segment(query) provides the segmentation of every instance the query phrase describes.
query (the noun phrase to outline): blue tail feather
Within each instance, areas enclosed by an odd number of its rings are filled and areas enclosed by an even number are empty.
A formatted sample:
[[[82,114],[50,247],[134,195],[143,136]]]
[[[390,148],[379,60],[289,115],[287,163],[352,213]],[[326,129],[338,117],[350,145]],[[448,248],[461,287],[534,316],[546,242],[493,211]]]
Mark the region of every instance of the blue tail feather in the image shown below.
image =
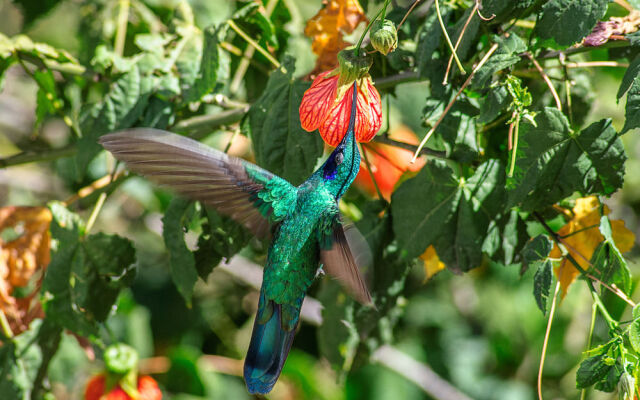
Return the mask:
[[[249,393],[254,394],[266,394],[271,391],[279,376],[290,349],[295,334],[300,307],[297,307],[297,313],[293,324],[289,321],[283,321],[283,317],[288,320],[291,309],[283,313],[283,306],[275,303],[271,300],[266,300],[261,293],[259,308],[255,321],[249,348],[244,365],[244,377]]]

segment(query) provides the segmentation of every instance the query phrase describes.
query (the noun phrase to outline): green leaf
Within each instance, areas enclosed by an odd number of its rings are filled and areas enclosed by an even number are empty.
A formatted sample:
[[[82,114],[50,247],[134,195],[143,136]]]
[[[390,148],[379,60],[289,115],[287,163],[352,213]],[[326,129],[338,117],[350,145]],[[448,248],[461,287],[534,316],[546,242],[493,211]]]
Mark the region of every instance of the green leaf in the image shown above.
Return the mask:
[[[500,114],[504,112],[511,102],[511,98],[505,86],[500,85],[491,88],[485,97],[480,108],[480,113],[478,117],[478,123],[485,124],[489,123],[495,120]]]
[[[229,217],[220,214],[214,210],[208,208],[204,210],[208,221],[202,226],[203,232],[199,237],[198,246],[198,250],[194,252],[195,262],[195,266],[200,277],[205,280],[212,271],[214,267],[218,265],[223,258],[228,260],[236,254],[246,246],[253,235],[242,226]]]
[[[627,94],[627,101],[625,107],[625,123],[621,133],[622,135],[632,129],[640,127],[640,79],[634,79],[634,80]]]
[[[547,259],[541,262],[537,262],[538,266],[537,270],[534,276],[534,295],[537,305],[544,315],[546,314],[547,304],[550,294],[550,289],[552,281],[552,265],[551,260]]]
[[[217,32],[213,27],[209,27],[204,32],[204,48],[200,60],[200,66],[198,74],[194,82],[186,91],[184,95],[184,101],[187,102],[199,101],[205,95],[212,92],[216,85],[219,53],[218,46]]]
[[[135,64],[129,72],[122,75],[113,81],[108,92],[102,101],[88,107],[82,114],[80,118],[80,125],[83,136],[78,143],[78,154],[76,159],[78,171],[85,171],[87,164],[103,149],[96,141],[102,135],[112,131],[131,127],[141,116],[148,103],[152,87],[152,78],[141,76],[138,68]]]
[[[525,10],[535,3],[535,0],[483,0],[481,14],[489,19],[493,14],[497,21],[501,22],[513,16],[516,12],[521,14]],[[518,15],[519,18],[524,18],[524,15]]]
[[[598,354],[587,358],[581,362],[576,374],[576,385],[578,389],[589,387],[606,377],[612,367],[606,363],[605,364],[606,353],[604,354]]]
[[[293,79],[294,63],[293,58],[285,58],[283,64],[287,72],[276,70],[271,75],[264,93],[251,107],[248,117],[248,124],[244,124],[244,129],[250,132],[257,163],[295,185],[302,183],[313,172],[318,158],[323,154],[323,142],[319,134],[315,132],[310,133],[303,130],[300,125],[299,108],[304,91],[309,87],[308,83]]]
[[[632,317],[634,320],[629,328],[629,340],[633,348],[636,352],[640,353],[640,305],[636,305],[632,311]]]
[[[521,58],[519,54],[527,50],[525,42],[518,36],[510,33],[509,37],[495,37],[494,40],[499,46],[495,53],[489,59],[476,73],[471,84],[471,89],[478,90],[490,87],[492,76],[496,73],[509,67],[519,62]]]
[[[37,335],[41,325],[42,320],[36,320],[31,323],[30,329],[15,337],[10,341],[6,341],[0,348],[0,398],[6,399],[25,400],[30,400],[34,382],[40,365],[42,361],[42,356],[40,348],[36,345]]]
[[[189,308],[190,307],[194,286],[198,278],[198,272],[195,265],[195,259],[193,254],[187,247],[184,239],[185,225],[184,217],[188,210],[194,204],[189,200],[178,197],[174,197],[166,211],[163,220],[163,238],[170,257],[169,263],[171,275],[179,293],[183,296]]]
[[[442,30],[439,24],[435,10],[433,10],[428,15],[418,31],[416,42],[417,43],[415,52],[416,64],[419,76],[425,78],[429,76],[428,71],[435,66],[433,64],[434,53],[438,48],[440,44],[442,36]],[[450,9],[447,7],[441,7],[442,16],[445,23],[448,21]]]
[[[233,14],[232,19],[240,21],[258,28],[260,38],[266,42],[270,46],[277,50],[279,48],[275,27],[269,18],[261,12],[262,8],[259,3],[251,2],[240,9]]]
[[[414,258],[422,254],[429,245],[433,244],[441,260],[453,271],[466,271],[480,265],[482,258],[482,245],[491,221],[500,215],[503,210],[504,192],[504,172],[500,163],[496,160],[489,160],[478,167],[474,175],[467,180],[455,176],[452,170],[441,161],[434,161],[428,164],[414,177],[404,182],[392,195],[393,229],[400,246],[405,249],[409,258]]]
[[[590,33],[598,21],[604,16],[608,6],[609,0],[582,0],[578,1],[570,0],[550,0],[542,7],[542,11],[536,26],[536,31],[542,39],[554,39],[557,44],[564,47],[569,46],[581,40]]]
[[[479,151],[477,136],[476,125],[474,117],[478,110],[467,101],[463,100],[458,100],[441,122],[435,132],[444,142],[444,146],[448,156],[453,159],[465,163],[469,163],[476,159]],[[446,102],[433,98],[428,98],[427,102],[425,119],[428,124],[434,125],[441,115]]]
[[[43,284],[43,306],[48,316],[61,326],[85,336],[98,334],[96,322],[101,322],[106,319],[121,289],[130,285],[135,275],[135,270],[132,266],[135,260],[135,252],[129,240],[118,236],[101,233],[94,235],[84,236],[83,227],[76,215],[65,210],[61,205],[54,203],[51,207],[53,218],[51,229],[52,238],[57,241],[57,249],[52,254],[51,261],[47,269]]]
[[[540,234],[528,242],[522,251],[522,255],[523,263],[528,267],[536,262],[543,261],[547,259],[553,247],[553,243],[549,237],[544,234]]]
[[[507,181],[510,205],[520,205],[523,210],[537,210],[561,200],[577,191],[584,195],[597,193],[607,195],[621,187],[623,183],[625,155],[623,145],[611,124],[611,120],[602,120],[594,123],[579,133],[571,131],[567,120],[563,113],[553,108],[546,108],[536,118],[537,128],[527,122],[521,122],[520,135],[514,176]]]
[[[614,284],[627,295],[630,295],[633,282],[631,274],[625,259],[612,241],[606,240],[599,244],[592,256],[590,272],[600,280],[608,284]]]
[[[62,105],[56,94],[55,81],[52,72],[49,70],[37,70],[33,72],[34,79],[38,84],[36,115],[36,125],[40,125],[46,116],[56,113],[57,108],[61,107]]]
[[[630,88],[640,73],[640,54],[634,58],[625,72],[617,94],[617,98],[619,101]]]

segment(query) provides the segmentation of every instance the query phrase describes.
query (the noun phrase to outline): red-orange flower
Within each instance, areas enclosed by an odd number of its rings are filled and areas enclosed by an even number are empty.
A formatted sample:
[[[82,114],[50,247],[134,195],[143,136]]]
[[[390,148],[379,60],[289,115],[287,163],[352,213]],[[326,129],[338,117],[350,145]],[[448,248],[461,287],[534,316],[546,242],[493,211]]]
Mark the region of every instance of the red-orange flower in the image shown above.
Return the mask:
[[[319,74],[313,82],[311,87],[305,92],[299,109],[301,124],[304,130],[311,132],[318,129],[325,142],[334,147],[338,145],[347,132],[353,99],[353,82],[357,81],[356,115],[354,129],[356,140],[360,142],[369,142],[381,127],[382,119],[381,103],[380,96],[373,83],[368,73],[359,78],[350,80],[342,78],[338,67],[336,69]]]

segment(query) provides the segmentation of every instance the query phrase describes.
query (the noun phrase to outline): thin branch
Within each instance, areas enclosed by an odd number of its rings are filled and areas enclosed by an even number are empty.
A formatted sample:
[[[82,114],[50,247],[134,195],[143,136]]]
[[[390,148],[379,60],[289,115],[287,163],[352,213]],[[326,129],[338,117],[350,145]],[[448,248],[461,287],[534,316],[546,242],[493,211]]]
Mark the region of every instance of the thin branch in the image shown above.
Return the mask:
[[[374,185],[377,195],[380,200],[384,200],[384,197],[381,192],[379,186],[372,170],[372,168],[368,158],[368,156],[365,150],[364,145],[360,144],[360,150],[363,156],[364,161],[368,172],[371,179]]]
[[[427,141],[430,137],[435,131],[456,101],[459,96],[465,88],[469,85],[475,74],[487,61],[490,57],[498,48],[498,44],[494,43],[482,59],[478,64],[473,70],[456,94],[452,100],[445,109],[442,114],[438,120],[429,131],[421,142],[414,154],[413,159],[409,162],[414,163],[417,158],[426,144]]]
[[[562,111],[562,104],[557,92],[554,87],[551,81],[538,62],[534,58],[531,53],[528,52],[524,54],[531,60],[535,67],[538,71],[549,88],[551,92],[556,103],[558,110]]]
[[[415,0],[411,6],[405,14],[403,18],[398,25],[397,27],[398,31],[400,28],[404,23],[408,17],[419,3],[420,3],[421,0]],[[427,4],[426,8],[428,8],[433,4],[434,0],[430,0]]]
[[[255,47],[250,46],[245,49],[242,60],[239,63],[233,78],[229,87],[230,93],[236,93],[249,66],[255,51]],[[269,18],[273,12],[278,1],[276,0],[269,0],[265,8],[267,18]]]
[[[123,54],[126,36],[130,4],[130,0],[120,0],[119,3],[118,24],[115,39],[114,50],[117,55],[122,56]]]
[[[390,138],[383,134],[382,135],[378,135],[372,140],[375,142],[392,146],[408,150],[414,152],[419,151],[421,155],[427,155],[439,158],[446,159],[446,152],[442,151],[433,150],[428,148],[423,148],[420,150],[418,150],[418,146],[408,143],[395,140]]]
[[[597,313],[597,305],[593,302],[592,307],[591,320],[589,332],[587,345],[587,349],[590,349],[592,344],[593,334],[595,326],[595,322]],[[581,390],[580,400],[584,400],[586,395],[586,387]]]
[[[73,195],[63,202],[67,207],[73,203],[79,200],[89,196],[95,192],[104,188],[108,186],[119,179],[125,174],[125,170],[121,170],[114,175],[112,180],[111,174],[107,174],[88,185],[84,187],[79,190]]]
[[[426,393],[435,399],[442,400],[471,400],[471,398],[461,392],[439,376],[430,368],[425,364],[419,362],[402,352],[388,345],[383,345],[373,352],[371,359],[396,372],[417,385]]]
[[[557,301],[558,294],[560,287],[560,281],[558,281],[556,285],[550,311],[542,349],[537,380],[538,399],[541,400],[543,399],[542,394],[542,377],[546,352],[548,345],[552,323],[555,312]]]
[[[540,59],[556,58],[562,53],[568,56],[574,54],[596,50],[610,48],[626,47],[629,46],[628,40],[616,40],[614,41],[609,41],[599,46],[590,46],[578,45],[578,46],[563,50],[545,52],[538,57]]]
[[[377,89],[384,89],[395,86],[399,84],[421,80],[417,71],[406,71],[394,75],[390,75],[385,77],[377,78],[374,82]]]
[[[57,149],[53,149],[42,152],[37,152],[27,151],[4,158],[0,159],[0,169],[33,162],[40,162],[53,160],[74,155],[76,153],[77,149],[75,145],[71,145]]]
[[[229,125],[240,121],[249,110],[249,105],[243,107],[234,109],[227,110],[214,114],[209,114],[197,116],[180,121],[172,128],[175,132],[182,133],[189,133],[189,136],[195,139],[198,139],[215,130],[222,126]]]
[[[473,9],[466,21],[458,37],[454,48],[454,52],[458,50],[458,48],[467,29],[471,21],[478,10],[479,4],[477,0],[474,5]],[[451,70],[453,59],[453,54],[449,58],[446,70],[443,81],[442,85],[447,85],[448,81],[448,77]]]
[[[267,51],[264,49],[254,40],[246,33],[232,20],[228,20],[227,23],[233,30],[252,46],[258,51],[266,57],[269,61],[271,63],[277,68],[281,68],[281,64]]]
[[[439,22],[444,36],[446,40],[448,46],[455,60],[458,67],[463,75],[467,74],[466,73],[457,55],[447,31],[443,21],[439,6],[439,1],[435,0],[436,11]]]

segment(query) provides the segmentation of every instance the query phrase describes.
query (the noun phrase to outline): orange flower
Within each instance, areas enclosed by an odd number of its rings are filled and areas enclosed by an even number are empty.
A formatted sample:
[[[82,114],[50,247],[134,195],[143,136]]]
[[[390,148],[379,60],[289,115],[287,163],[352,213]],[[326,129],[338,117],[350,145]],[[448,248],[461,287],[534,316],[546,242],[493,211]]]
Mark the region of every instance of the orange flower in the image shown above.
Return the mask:
[[[318,129],[325,142],[334,147],[338,145],[346,133],[348,127],[353,98],[353,82],[357,81],[357,92],[356,115],[354,129],[356,140],[360,142],[367,142],[371,140],[380,128],[382,123],[382,113],[380,96],[368,74],[358,79],[349,80],[342,79],[337,67],[336,69],[319,74],[313,82],[311,86],[304,94],[299,110],[302,128],[310,132]]]

